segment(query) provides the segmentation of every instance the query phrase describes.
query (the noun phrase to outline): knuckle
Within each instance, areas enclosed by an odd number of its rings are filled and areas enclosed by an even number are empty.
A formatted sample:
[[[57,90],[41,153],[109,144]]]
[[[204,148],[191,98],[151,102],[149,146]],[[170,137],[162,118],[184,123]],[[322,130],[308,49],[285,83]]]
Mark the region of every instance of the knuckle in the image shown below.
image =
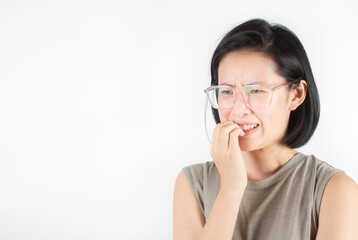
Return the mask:
[[[232,131],[232,130],[234,127],[234,126],[230,124],[231,125],[228,125],[222,128],[222,131],[227,134]]]
[[[221,122],[217,124],[217,127],[221,127],[226,125],[224,124],[227,122]]]
[[[237,135],[241,133],[239,132],[241,132],[239,128],[238,128],[234,129],[234,130],[230,132],[230,135]]]
[[[227,125],[232,123],[232,121],[224,121],[226,122],[222,122],[216,125],[219,125],[217,126],[223,127]]]

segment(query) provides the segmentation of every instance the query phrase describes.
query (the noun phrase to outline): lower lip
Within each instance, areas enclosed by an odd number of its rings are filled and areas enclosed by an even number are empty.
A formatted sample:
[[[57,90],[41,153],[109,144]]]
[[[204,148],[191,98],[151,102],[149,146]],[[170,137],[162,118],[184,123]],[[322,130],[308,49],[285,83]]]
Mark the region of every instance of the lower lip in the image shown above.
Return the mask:
[[[251,134],[257,130],[259,126],[259,124],[256,128],[248,130],[243,130],[245,134],[244,136],[250,135]]]

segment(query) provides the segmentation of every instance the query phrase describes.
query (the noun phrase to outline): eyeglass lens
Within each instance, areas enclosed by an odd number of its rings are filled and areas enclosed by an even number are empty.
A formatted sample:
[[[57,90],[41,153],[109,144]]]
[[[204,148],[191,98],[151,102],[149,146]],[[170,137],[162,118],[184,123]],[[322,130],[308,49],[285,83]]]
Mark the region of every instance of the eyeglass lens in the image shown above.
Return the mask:
[[[212,89],[208,92],[208,96],[211,103],[214,108],[219,109],[231,109],[235,101],[236,95],[234,90],[230,87],[222,86],[217,87]],[[244,87],[243,91],[243,95],[249,107],[254,108],[263,108],[267,107],[270,103],[271,99],[271,94],[269,90],[263,87],[257,86],[252,86],[248,87]]]

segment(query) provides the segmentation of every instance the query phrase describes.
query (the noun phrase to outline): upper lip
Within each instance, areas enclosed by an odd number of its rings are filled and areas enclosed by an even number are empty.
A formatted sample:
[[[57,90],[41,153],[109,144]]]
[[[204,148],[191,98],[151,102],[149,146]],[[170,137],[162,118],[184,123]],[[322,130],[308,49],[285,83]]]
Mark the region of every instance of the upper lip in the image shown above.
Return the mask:
[[[243,122],[234,122],[237,124],[241,126],[246,125],[254,125],[259,123],[255,123]]]

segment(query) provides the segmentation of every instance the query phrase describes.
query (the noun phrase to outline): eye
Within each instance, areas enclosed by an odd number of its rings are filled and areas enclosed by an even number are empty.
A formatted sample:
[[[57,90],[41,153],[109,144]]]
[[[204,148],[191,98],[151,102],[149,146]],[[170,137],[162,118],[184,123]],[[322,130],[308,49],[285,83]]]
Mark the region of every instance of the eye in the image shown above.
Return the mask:
[[[233,90],[232,89],[228,87],[221,86],[217,88],[217,93],[219,93],[221,95],[231,95],[233,94]]]
[[[258,88],[252,88],[250,89],[249,90],[250,95],[251,94],[255,94],[264,92],[265,91]]]
[[[227,95],[232,94],[232,91],[230,90],[222,90],[221,92],[222,94]]]

